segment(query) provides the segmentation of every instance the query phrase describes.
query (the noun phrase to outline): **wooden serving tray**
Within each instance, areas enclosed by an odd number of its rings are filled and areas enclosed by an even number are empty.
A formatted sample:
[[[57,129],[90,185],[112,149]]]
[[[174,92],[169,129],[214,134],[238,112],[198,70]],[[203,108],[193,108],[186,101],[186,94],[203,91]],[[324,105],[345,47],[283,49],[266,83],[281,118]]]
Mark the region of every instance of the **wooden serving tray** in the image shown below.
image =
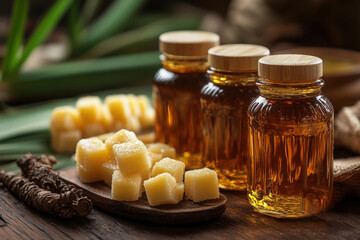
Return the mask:
[[[227,198],[222,194],[220,194],[220,198],[215,200],[209,200],[198,203],[195,203],[185,198],[176,205],[162,205],[154,207],[149,206],[145,192],[139,200],[134,202],[116,201],[111,198],[111,188],[102,182],[90,183],[82,183],[79,178],[75,168],[70,169],[59,171],[60,177],[65,181],[83,190],[84,195],[88,196],[92,201],[94,205],[110,213],[132,219],[152,222],[164,224],[186,224],[207,221],[218,217],[223,214],[226,208]]]

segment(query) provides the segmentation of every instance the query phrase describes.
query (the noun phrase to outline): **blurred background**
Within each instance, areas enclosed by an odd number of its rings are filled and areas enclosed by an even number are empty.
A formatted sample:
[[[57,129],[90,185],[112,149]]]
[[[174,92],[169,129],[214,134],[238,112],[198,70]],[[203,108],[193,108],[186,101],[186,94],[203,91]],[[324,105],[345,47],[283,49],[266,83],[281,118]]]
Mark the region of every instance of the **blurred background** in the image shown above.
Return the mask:
[[[351,105],[360,99],[360,51],[360,0],[305,0],[301,1],[279,0],[224,0],[220,1],[198,0],[169,1],[159,0],[148,1],[144,0],[38,0],[34,1],[20,0],[0,0],[0,60],[1,66],[0,99],[7,104],[14,105],[79,95],[101,90],[132,86],[150,85],[152,76],[160,66],[158,47],[158,36],[163,32],[188,29],[199,29],[219,33],[222,43],[246,43],[259,44],[269,47],[273,53],[302,53],[315,55],[324,59],[325,94],[332,100],[337,112],[343,105]]]

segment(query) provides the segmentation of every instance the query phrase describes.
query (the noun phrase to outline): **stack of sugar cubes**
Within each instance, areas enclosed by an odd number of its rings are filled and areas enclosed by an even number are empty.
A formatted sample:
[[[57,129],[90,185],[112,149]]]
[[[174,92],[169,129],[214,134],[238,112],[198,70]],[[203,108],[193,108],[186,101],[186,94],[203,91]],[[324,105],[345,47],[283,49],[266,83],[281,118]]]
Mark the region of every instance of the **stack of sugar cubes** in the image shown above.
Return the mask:
[[[144,143],[137,139],[133,132],[126,130],[121,130],[108,138],[104,143],[98,138],[83,139],[78,142],[76,152],[77,169],[80,179],[84,182],[91,182],[102,181],[111,186],[111,192],[113,200],[124,201],[137,201],[145,190],[148,201],[151,206],[155,206],[163,204],[176,204],[183,199],[184,191],[188,198],[196,202],[211,199],[215,199],[219,197],[218,181],[216,172],[207,168],[185,172],[185,163],[175,160],[175,149],[165,144],[159,143],[149,144],[147,148]],[[185,184],[183,180],[185,174]]]
[[[133,131],[138,132],[153,126],[155,113],[147,97],[143,95],[136,96],[132,94],[125,94],[106,96],[104,104],[98,96],[88,96],[77,99],[76,108],[69,106],[56,107],[52,113],[50,126],[52,139],[51,140],[53,150],[59,153],[73,153],[78,141],[83,138],[88,138],[110,132],[115,132],[124,128]]]

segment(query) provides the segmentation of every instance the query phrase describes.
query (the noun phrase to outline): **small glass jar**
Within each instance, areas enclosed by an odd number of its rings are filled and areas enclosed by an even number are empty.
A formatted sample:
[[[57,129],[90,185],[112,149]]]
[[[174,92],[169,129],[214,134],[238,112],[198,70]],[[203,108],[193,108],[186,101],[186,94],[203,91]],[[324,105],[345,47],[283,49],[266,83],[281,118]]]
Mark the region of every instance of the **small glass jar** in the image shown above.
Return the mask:
[[[250,153],[248,197],[250,203],[258,212],[268,215],[281,218],[295,218],[313,215],[325,209],[330,202],[333,186],[333,145],[334,113],[332,105],[328,99],[320,93],[324,82],[322,78],[322,60],[316,57],[304,55],[275,55],[265,57],[259,60],[259,79],[256,84],[260,90],[260,95],[249,107],[250,145]]]
[[[209,60],[210,68],[208,72],[210,80],[203,88],[201,92],[202,125],[203,133],[203,161],[205,166],[213,169],[217,172],[219,180],[219,186],[224,189],[239,190],[246,190],[247,184],[247,164],[249,156],[249,140],[247,110],[251,101],[259,95],[259,91],[255,85],[257,77],[257,63],[260,58],[269,54],[269,49],[262,46],[246,44],[230,44],[215,47],[209,50]]]
[[[219,44],[219,36],[213,33],[200,31],[176,31],[162,34],[159,39],[160,43],[161,59],[163,67],[157,72],[153,81],[153,101],[156,114],[155,123],[155,129],[156,141],[168,144],[176,149],[178,159],[184,161],[187,169],[193,169],[202,167],[201,159],[202,141],[201,124],[200,101],[200,92],[203,85],[207,83],[208,79],[206,72],[208,68],[207,55],[208,49]]]

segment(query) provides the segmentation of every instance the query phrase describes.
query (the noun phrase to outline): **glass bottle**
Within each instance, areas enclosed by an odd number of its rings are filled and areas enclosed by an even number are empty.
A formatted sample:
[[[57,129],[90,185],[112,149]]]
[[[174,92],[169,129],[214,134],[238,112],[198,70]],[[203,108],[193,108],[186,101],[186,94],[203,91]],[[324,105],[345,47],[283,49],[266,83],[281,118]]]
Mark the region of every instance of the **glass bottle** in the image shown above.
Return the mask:
[[[201,92],[202,125],[203,137],[203,161],[205,166],[213,169],[218,173],[219,185],[223,189],[242,190],[246,190],[247,184],[247,164],[249,156],[249,140],[247,110],[251,101],[259,95],[259,91],[255,84],[257,77],[257,63],[260,58],[269,54],[269,49],[262,46],[246,44],[231,44],[214,47],[209,50],[209,60],[210,68],[208,72],[210,80],[203,88]]]
[[[156,141],[168,144],[176,148],[177,154],[177,158],[185,162],[187,169],[201,168],[201,155],[202,143],[201,124],[200,101],[200,91],[203,85],[207,83],[208,79],[206,72],[208,67],[207,56],[208,49],[219,44],[219,36],[213,33],[201,31],[176,31],[162,34],[159,39],[161,55],[160,57],[163,67],[157,72],[153,81],[153,101],[156,114],[155,123],[155,129]]]
[[[251,204],[258,212],[268,215],[281,218],[292,218],[303,217],[315,214],[327,207],[331,197],[333,185],[333,145],[334,113],[332,105],[328,99],[320,93],[324,82],[322,78],[322,60],[316,57],[304,55],[288,55],[268,56],[259,60],[259,79],[256,84],[260,90],[260,95],[249,107],[250,143],[251,154],[248,179],[249,183],[248,190],[248,198]]]

